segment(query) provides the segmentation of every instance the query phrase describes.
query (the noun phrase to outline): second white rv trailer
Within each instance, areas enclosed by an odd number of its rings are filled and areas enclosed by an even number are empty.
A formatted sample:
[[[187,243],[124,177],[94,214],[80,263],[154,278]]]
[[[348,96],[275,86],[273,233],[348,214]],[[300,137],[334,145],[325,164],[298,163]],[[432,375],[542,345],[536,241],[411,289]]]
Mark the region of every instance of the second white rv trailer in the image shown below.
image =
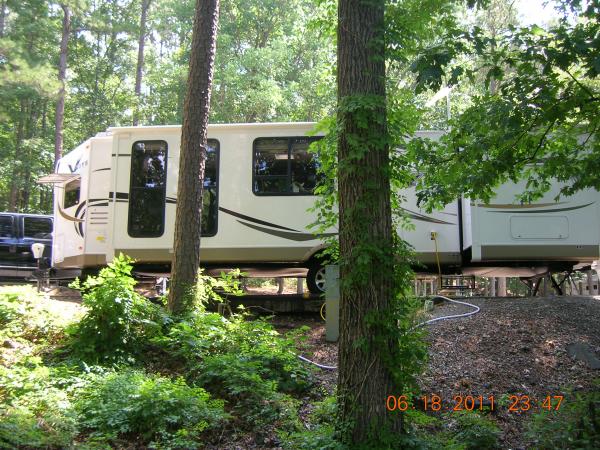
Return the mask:
[[[201,261],[207,265],[229,265],[266,264],[299,265],[309,268],[308,285],[315,291],[320,267],[318,255],[324,244],[308,228],[316,217],[310,210],[316,200],[312,192],[316,182],[316,161],[306,149],[316,137],[309,136],[314,123],[209,124],[209,149],[205,175]],[[85,142],[61,159],[54,174],[55,186],[55,232],[53,265],[62,268],[91,268],[103,265],[122,252],[134,258],[141,264],[170,265],[172,258],[181,126],[113,127]],[[413,245],[420,261],[433,267],[438,259],[443,267],[455,270],[472,260],[479,264],[498,261],[530,265],[551,262],[582,263],[597,260],[600,252],[600,195],[595,191],[584,191],[559,203],[551,201],[552,194],[533,205],[515,205],[514,198],[520,187],[507,184],[499,188],[493,205],[480,205],[463,199],[429,215],[417,207],[414,190],[407,190],[405,208],[415,225],[414,230],[398,230],[401,236]],[[419,135],[437,139],[441,132],[420,132]]]

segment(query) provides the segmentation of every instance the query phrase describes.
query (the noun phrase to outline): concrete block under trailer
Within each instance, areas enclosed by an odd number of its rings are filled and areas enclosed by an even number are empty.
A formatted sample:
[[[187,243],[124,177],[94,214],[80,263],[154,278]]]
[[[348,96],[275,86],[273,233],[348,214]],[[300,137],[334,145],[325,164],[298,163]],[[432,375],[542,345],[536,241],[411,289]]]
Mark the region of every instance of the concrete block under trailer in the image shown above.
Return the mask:
[[[207,266],[248,266],[271,265],[309,268],[309,287],[314,291],[322,288],[324,280],[317,256],[323,245],[308,229],[316,216],[309,211],[315,201],[312,191],[316,182],[316,162],[306,149],[315,138],[308,136],[314,123],[272,123],[268,124],[209,124],[209,150],[205,176],[201,260]],[[141,265],[167,268],[172,257],[181,126],[113,127],[86,141],[61,159],[54,173],[39,181],[55,184],[53,265],[58,268],[92,268],[101,266],[121,252],[130,255]],[[419,260],[434,268],[437,258],[446,270],[457,271],[462,265],[491,263],[528,265],[592,263],[600,254],[600,194],[595,191],[585,191],[555,203],[552,192],[534,205],[518,205],[513,201],[520,185],[507,184],[500,187],[492,204],[482,205],[463,199],[430,214],[418,209],[414,190],[406,190],[406,211],[416,224],[414,230],[398,230],[399,234],[414,246]],[[436,139],[442,132],[430,131],[417,134]]]

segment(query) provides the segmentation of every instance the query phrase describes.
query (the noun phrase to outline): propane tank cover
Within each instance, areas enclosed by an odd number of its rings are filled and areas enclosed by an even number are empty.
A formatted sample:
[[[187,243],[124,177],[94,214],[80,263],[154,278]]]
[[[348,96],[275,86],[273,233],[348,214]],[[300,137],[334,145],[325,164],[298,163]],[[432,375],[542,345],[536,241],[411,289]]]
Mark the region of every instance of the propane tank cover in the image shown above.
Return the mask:
[[[33,253],[35,259],[39,259],[43,256],[44,248],[45,250],[45,245],[40,243],[35,243],[31,245],[31,249]]]

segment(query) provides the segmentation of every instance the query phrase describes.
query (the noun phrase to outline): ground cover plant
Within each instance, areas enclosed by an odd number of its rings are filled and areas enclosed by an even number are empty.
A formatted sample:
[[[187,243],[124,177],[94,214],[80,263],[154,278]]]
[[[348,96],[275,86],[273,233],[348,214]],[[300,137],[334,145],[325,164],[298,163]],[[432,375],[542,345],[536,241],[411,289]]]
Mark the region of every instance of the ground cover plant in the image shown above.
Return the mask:
[[[600,380],[596,380],[596,390],[588,393],[571,394],[565,403],[564,408],[554,411],[541,411],[532,418],[529,424],[528,436],[531,446],[540,449],[568,449],[572,448],[583,449],[589,449],[596,448],[600,439]]]
[[[197,448],[218,443],[225,430],[245,432],[256,427],[296,430],[299,426],[297,414],[299,396],[306,395],[312,385],[312,373],[296,356],[297,333],[287,336],[280,335],[267,320],[253,320],[241,313],[226,317],[205,310],[202,301],[213,294],[201,288],[198,303],[186,316],[170,316],[160,304],[153,304],[135,292],[130,259],[120,255],[97,276],[72,285],[82,291],[83,307],[67,321],[51,302],[28,287],[0,290],[0,432],[0,448],[119,448]],[[225,281],[210,280],[210,285],[225,293],[238,290],[232,277],[225,277]]]

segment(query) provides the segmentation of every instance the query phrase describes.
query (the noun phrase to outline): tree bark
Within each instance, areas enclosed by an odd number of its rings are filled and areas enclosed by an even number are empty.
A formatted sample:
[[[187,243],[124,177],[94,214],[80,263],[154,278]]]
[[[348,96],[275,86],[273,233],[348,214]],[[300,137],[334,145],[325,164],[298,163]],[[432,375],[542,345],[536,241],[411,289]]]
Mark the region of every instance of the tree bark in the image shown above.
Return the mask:
[[[339,226],[341,295],[339,353],[338,398],[341,437],[356,445],[365,442],[370,434],[377,434],[384,429],[394,433],[401,431],[402,424],[400,415],[390,415],[386,410],[387,395],[401,395],[401,389],[394,385],[390,371],[386,368],[383,355],[393,343],[390,338],[383,347],[375,342],[382,331],[376,326],[370,325],[367,318],[385,314],[391,306],[391,300],[395,292],[389,171],[389,150],[385,138],[387,134],[385,98],[384,0],[340,0],[338,4],[338,67],[337,72],[338,94],[338,171],[340,218]]]
[[[0,0],[0,38],[4,37],[5,24],[6,12],[6,0]]]
[[[15,138],[15,148],[13,160],[11,181],[10,188],[8,208],[8,211],[14,212],[18,212],[21,178],[22,154],[22,147],[25,131],[25,122],[27,103],[25,99],[20,99],[20,112],[16,129]]]
[[[168,307],[170,311],[176,314],[180,314],[192,306],[200,261],[200,244],[202,199],[207,140],[207,131],[211,89],[214,67],[219,8],[219,0],[197,0],[195,12],[189,71],[183,117],[175,229],[173,263]]]
[[[67,65],[68,47],[71,25],[71,10],[66,4],[60,4],[63,10],[62,33],[60,48],[60,54],[58,72],[58,78],[60,85],[56,107],[55,122],[55,136],[54,159],[54,168],[62,156],[63,150],[63,129],[64,119],[65,97],[65,84]]]
[[[147,15],[151,1],[152,0],[142,0],[141,5],[141,14],[139,30],[138,51],[138,55],[136,71],[135,90],[136,101],[137,103],[135,107],[133,119],[133,126],[139,125],[141,101],[141,88],[144,64],[144,54],[146,31],[146,27]]]

